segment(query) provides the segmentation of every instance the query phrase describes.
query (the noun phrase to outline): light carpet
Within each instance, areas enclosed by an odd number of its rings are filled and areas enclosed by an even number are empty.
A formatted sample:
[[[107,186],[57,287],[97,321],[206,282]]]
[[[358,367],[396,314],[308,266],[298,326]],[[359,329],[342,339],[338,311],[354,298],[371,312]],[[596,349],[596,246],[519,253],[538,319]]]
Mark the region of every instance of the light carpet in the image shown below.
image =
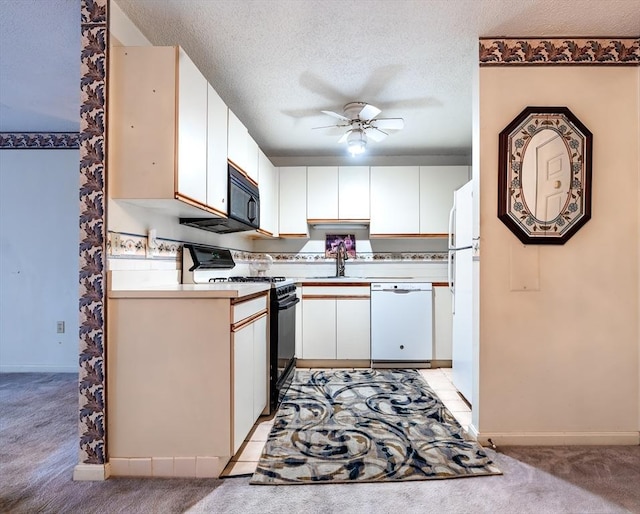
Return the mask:
[[[480,445],[469,436],[416,370],[391,370],[369,369],[349,371],[335,370],[307,371],[297,370],[293,381],[276,415],[273,427],[251,481],[253,485],[307,484],[423,480],[502,474]]]

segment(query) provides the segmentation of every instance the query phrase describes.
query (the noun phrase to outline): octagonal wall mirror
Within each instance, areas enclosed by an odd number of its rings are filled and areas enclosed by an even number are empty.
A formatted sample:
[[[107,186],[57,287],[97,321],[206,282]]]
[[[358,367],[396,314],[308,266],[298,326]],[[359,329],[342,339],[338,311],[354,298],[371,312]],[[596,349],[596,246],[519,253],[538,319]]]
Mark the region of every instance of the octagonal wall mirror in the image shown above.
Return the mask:
[[[592,134],[567,107],[527,107],[499,134],[499,167],[498,216],[513,233],[525,244],[563,244],[577,232],[591,217],[591,186]]]

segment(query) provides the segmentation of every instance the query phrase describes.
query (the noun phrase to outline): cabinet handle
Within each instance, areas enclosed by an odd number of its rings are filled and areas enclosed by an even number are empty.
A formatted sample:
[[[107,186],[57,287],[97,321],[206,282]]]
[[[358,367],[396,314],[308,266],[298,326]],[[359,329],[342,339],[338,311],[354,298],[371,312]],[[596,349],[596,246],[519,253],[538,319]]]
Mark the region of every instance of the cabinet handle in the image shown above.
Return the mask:
[[[264,310],[248,317],[235,324],[231,325],[231,332],[237,332],[241,330],[248,325],[263,317],[267,315],[267,310]]]
[[[247,208],[247,216],[249,220],[249,221],[253,222],[256,218],[257,204],[254,198],[251,198],[248,203]]]

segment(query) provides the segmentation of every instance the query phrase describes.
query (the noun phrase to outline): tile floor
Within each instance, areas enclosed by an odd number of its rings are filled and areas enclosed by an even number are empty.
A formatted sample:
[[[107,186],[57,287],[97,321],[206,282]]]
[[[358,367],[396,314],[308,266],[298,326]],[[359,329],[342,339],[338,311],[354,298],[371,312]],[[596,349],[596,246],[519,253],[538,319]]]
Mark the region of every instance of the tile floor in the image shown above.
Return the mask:
[[[262,450],[270,432],[274,420],[271,416],[260,418],[245,441],[239,452],[229,463],[223,472],[221,476],[233,476],[254,474]],[[471,411],[467,403],[461,398],[451,380],[451,368],[420,369],[419,371],[425,380],[455,417],[466,431],[471,422]]]

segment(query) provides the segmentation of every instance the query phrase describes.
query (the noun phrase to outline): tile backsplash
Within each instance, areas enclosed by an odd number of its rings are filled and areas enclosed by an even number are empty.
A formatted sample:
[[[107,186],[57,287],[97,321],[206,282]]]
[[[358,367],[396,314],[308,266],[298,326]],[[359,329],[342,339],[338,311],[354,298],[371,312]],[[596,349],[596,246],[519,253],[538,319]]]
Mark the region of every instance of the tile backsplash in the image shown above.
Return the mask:
[[[184,242],[159,238],[155,238],[155,247],[149,249],[148,236],[124,233],[108,232],[107,249],[110,270],[156,270],[181,269],[182,257],[181,253]],[[356,257],[347,260],[347,275],[350,271],[373,276],[380,275],[380,265],[384,265],[385,276],[400,276],[409,273],[413,276],[423,276],[432,274],[424,270],[429,269],[446,267],[447,252],[430,251],[424,252],[399,250],[384,252],[358,252]],[[286,276],[305,276],[331,273],[336,259],[326,257],[324,251],[312,252],[277,252],[269,251],[268,254],[274,259],[270,274],[280,274]],[[237,265],[232,274],[248,273],[248,263],[263,256],[265,252],[253,252],[231,249],[232,255]]]

